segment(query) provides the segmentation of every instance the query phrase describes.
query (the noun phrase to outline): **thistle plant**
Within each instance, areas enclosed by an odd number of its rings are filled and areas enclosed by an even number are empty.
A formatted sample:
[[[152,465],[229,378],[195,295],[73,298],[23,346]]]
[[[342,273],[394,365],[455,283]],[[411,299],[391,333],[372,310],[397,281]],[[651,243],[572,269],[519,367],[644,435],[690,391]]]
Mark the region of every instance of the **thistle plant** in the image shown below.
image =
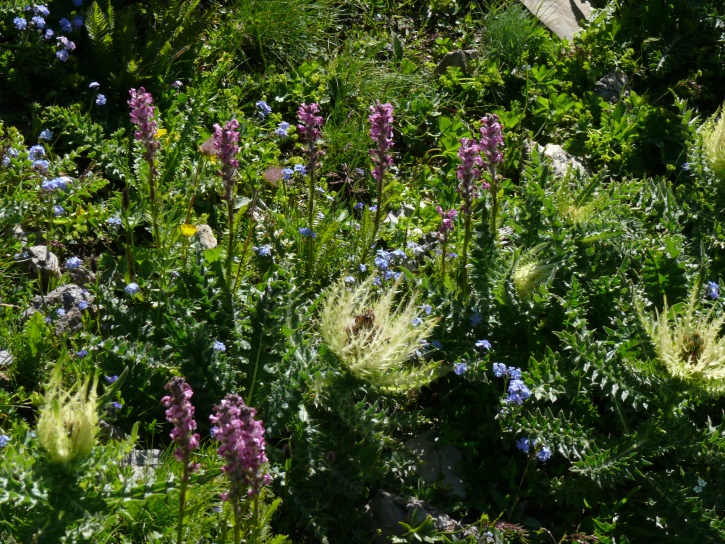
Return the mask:
[[[640,320],[652,341],[659,359],[671,376],[714,395],[722,394],[725,390],[725,338],[720,337],[720,331],[725,323],[725,314],[712,320],[711,311],[706,315],[702,315],[695,311],[699,286],[695,286],[687,307],[682,311],[677,308],[669,308],[666,301],[661,313],[656,313],[654,320],[644,314],[642,301],[637,301],[637,308]]]
[[[171,439],[178,445],[173,455],[183,464],[183,473],[181,482],[177,536],[177,544],[181,544],[182,540],[183,524],[186,495],[190,474],[198,469],[200,465],[191,460],[192,451],[199,447],[199,435],[193,432],[197,427],[194,417],[194,408],[189,401],[193,394],[191,388],[182,377],[175,377],[164,387],[171,393],[160,400],[166,408],[166,420],[173,424],[174,428],[170,434]]]
[[[714,117],[708,120],[704,125],[702,129],[702,135],[704,151],[710,163],[710,167],[715,174],[720,178],[725,180],[725,117],[721,110],[719,119],[716,121]]]
[[[52,462],[66,464],[77,458],[88,454],[93,446],[98,429],[97,399],[96,388],[98,379],[95,375],[93,379],[87,378],[82,381],[77,381],[73,387],[67,390],[62,389],[60,367],[56,367],[46,389],[44,404],[40,411],[37,427],[37,433],[40,444],[48,453]]]
[[[422,363],[417,366],[407,365],[408,360],[420,349],[422,341],[426,339],[435,325],[436,319],[420,318],[415,296],[411,296],[407,301],[395,302],[400,280],[377,296],[373,291],[373,277],[354,287],[349,287],[342,281],[333,286],[327,295],[321,311],[319,330],[323,340],[345,369],[354,376],[386,391],[399,392],[422,386],[431,381],[436,375],[437,363]]]
[[[492,201],[490,219],[490,227],[491,235],[495,240],[497,229],[497,219],[499,203],[498,200],[498,191],[500,178],[497,172],[498,166],[503,163],[503,154],[501,150],[504,143],[501,124],[498,116],[494,114],[486,114],[482,119],[482,125],[480,129],[481,138],[479,144],[480,150],[484,160],[484,167],[487,171],[489,176]]]
[[[155,155],[160,145],[156,139],[157,129],[157,124],[154,118],[155,111],[152,94],[146,92],[143,86],[137,90],[131,88],[129,92],[131,97],[127,104],[131,107],[130,121],[138,127],[135,133],[135,139],[141,141],[144,148],[143,158],[149,164],[149,192],[151,204],[151,212],[154,238],[158,246],[160,242],[158,220],[158,213],[155,182],[157,173],[155,165]]]
[[[304,140],[305,146],[305,153],[307,160],[307,173],[309,173],[308,204],[307,230],[313,233],[314,207],[315,184],[318,161],[322,154],[318,144],[321,134],[320,128],[322,127],[323,119],[319,114],[319,108],[318,104],[314,103],[308,105],[304,103],[299,106],[298,115],[299,122],[298,130]],[[307,243],[308,247],[306,274],[309,279],[311,271],[313,256],[314,237],[309,235]]]
[[[371,125],[370,136],[376,146],[369,151],[374,165],[372,175],[377,183],[377,202],[372,234],[372,242],[376,239],[381,217],[384,191],[384,179],[386,171],[393,164],[392,157],[387,153],[393,145],[392,138],[393,108],[390,103],[381,104],[380,101],[376,101],[375,105],[371,106],[369,120]]]
[[[229,393],[215,409],[215,414],[209,417],[214,426],[214,438],[221,443],[217,451],[224,460],[226,465],[221,469],[226,474],[230,490],[222,496],[223,500],[230,503],[234,517],[234,544],[241,543],[241,526],[243,519],[242,500],[245,495],[254,499],[254,507],[252,525],[252,533],[246,542],[256,543],[259,535],[259,495],[261,488],[269,483],[269,476],[266,472],[264,466],[268,462],[265,451],[264,428],[261,421],[255,420],[256,410],[246,405],[240,395]]]
[[[214,124],[213,146],[221,166],[217,172],[222,179],[224,187],[224,198],[227,203],[229,236],[226,263],[226,271],[227,285],[231,287],[232,276],[231,271],[233,259],[234,243],[234,219],[235,175],[239,165],[236,156],[239,150],[237,143],[239,139],[239,122],[233,118],[222,127],[218,124]]]
[[[550,262],[536,257],[544,249],[545,245],[541,244],[518,255],[515,259],[511,276],[514,286],[519,297],[523,299],[531,295],[531,293],[541,285],[553,279],[555,273],[559,265],[557,262]]]

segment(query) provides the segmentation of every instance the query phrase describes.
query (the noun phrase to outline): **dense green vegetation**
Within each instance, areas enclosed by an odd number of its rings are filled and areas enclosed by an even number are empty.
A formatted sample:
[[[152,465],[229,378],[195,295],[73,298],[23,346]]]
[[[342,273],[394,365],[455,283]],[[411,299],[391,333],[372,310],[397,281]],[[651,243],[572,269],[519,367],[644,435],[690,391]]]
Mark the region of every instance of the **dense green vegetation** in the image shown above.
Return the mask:
[[[571,43],[557,39],[517,2],[470,0],[51,0],[41,6],[10,0],[0,6],[0,542],[366,543],[371,542],[720,542],[725,540],[725,344],[720,286],[725,275],[725,67],[725,9],[718,0],[602,1]]]

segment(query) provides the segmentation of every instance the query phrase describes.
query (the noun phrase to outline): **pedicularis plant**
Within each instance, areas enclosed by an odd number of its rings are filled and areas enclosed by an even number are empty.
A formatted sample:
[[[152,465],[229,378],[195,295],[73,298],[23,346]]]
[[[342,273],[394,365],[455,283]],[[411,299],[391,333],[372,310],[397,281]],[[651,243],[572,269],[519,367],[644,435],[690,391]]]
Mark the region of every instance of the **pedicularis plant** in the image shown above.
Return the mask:
[[[30,5],[12,0],[0,6],[0,315],[0,530],[3,542],[195,542],[283,544],[398,542],[667,543],[723,541],[725,343],[720,288],[725,262],[723,77],[725,73],[725,14],[721,1],[601,2],[570,41],[556,39],[520,3],[263,1],[229,3],[60,0]]]

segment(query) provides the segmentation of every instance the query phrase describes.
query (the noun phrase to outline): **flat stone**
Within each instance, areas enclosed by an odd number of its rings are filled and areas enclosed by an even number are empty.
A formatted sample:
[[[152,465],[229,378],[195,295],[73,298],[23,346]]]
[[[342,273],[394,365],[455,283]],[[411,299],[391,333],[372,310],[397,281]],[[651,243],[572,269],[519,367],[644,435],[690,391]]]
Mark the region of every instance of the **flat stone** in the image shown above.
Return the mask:
[[[434,74],[439,75],[445,74],[448,67],[459,67],[465,75],[468,73],[468,62],[477,54],[476,50],[470,49],[472,50],[458,50],[446,53],[439,62],[434,70]]]
[[[7,367],[11,364],[13,360],[12,356],[9,352],[5,350],[1,350],[0,353],[0,369]]]
[[[48,246],[39,245],[28,248],[20,256],[20,261],[25,263],[26,268],[29,274],[34,277],[40,276],[41,280],[44,282],[53,277],[58,278],[61,274],[59,260],[57,256],[49,250]]]
[[[574,34],[580,29],[579,23],[583,19],[589,18],[591,14],[591,3],[587,0],[521,0],[531,13],[539,19],[544,25],[561,39],[573,40]]]
[[[33,298],[30,306],[23,312],[23,318],[27,319],[36,312],[50,311],[49,317],[55,324],[55,334],[72,333],[81,330],[83,326],[82,319],[83,312],[77,307],[81,301],[86,301],[89,306],[85,311],[94,314],[98,310],[94,304],[94,296],[85,289],[75,284],[68,284],[59,287],[43,296],[39,295]],[[61,308],[65,311],[63,315],[58,315],[57,310]]]
[[[217,245],[217,240],[214,235],[212,229],[207,225],[203,224],[201,225],[197,225],[197,230],[196,234],[198,238],[200,244],[205,250],[215,248]]]

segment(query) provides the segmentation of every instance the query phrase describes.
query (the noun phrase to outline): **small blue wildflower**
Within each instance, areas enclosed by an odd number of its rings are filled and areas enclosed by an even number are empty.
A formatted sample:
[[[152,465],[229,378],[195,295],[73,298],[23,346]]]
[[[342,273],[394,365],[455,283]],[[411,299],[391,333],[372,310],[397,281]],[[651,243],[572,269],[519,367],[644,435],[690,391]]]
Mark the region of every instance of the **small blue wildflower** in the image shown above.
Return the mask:
[[[362,211],[364,207],[364,204],[361,202],[357,202],[354,207],[354,210],[358,211]]]
[[[43,5],[35,5],[34,8],[34,12],[38,15],[42,16],[43,17],[47,17],[51,13],[50,12],[47,6]]]
[[[78,305],[79,310],[84,311],[88,309],[89,305],[89,304],[87,301],[83,300],[79,302]]]
[[[262,257],[267,257],[271,256],[271,248],[269,245],[265,245],[260,247],[254,247],[253,245],[253,249],[257,252],[257,254]]]
[[[78,15],[77,15],[73,18],[72,23],[72,25],[74,29],[78,29],[83,28],[84,24],[82,16]]]
[[[214,341],[212,348],[214,350],[220,352],[225,352],[226,348],[225,344],[220,341]]]
[[[39,15],[37,15],[31,18],[31,22],[39,29],[43,29],[44,28],[46,23],[44,18]]]
[[[96,104],[101,106],[106,104],[107,100],[104,94],[100,94],[96,97],[95,102]]]
[[[506,371],[506,374],[511,378],[515,380],[517,380],[521,379],[522,374],[520,369],[516,367],[508,367]]]
[[[105,376],[104,380],[105,380],[108,385],[112,384],[118,380],[118,375],[114,375],[110,376]]]
[[[500,378],[504,376],[506,374],[507,368],[505,364],[498,362],[494,362],[493,365],[493,372],[496,377]]]
[[[470,323],[472,327],[476,327],[481,324],[483,319],[478,310],[474,310],[474,312],[471,318],[470,319]]]
[[[302,176],[306,176],[306,169],[304,165],[300,164],[295,164],[293,168],[294,172],[298,173]]]
[[[410,249],[414,254],[414,255],[418,256],[424,253],[425,251],[423,247],[417,243],[410,240],[407,244],[408,249]]]
[[[72,30],[72,26],[70,21],[66,18],[62,18],[59,20],[59,24],[63,32],[71,32]]]
[[[179,90],[183,85],[183,83],[181,81],[177,80],[172,83],[171,84],[170,86],[176,90]]]
[[[218,428],[216,427],[211,427],[210,430],[210,436],[214,439],[217,432],[218,432]]]
[[[65,50],[70,51],[71,51],[75,50],[76,46],[74,42],[63,36],[59,36],[57,40],[59,44],[63,46]]]
[[[458,255],[458,254],[454,252],[451,252],[447,254],[447,257],[451,259],[455,259]]]
[[[258,115],[263,119],[272,112],[271,108],[264,100],[258,100],[255,105],[258,111]]]
[[[45,140],[50,140],[52,137],[52,133],[49,129],[45,129],[40,133],[39,138]]]
[[[85,358],[88,354],[88,350],[84,349],[83,349],[76,352],[76,356],[80,359],[81,359]]]
[[[530,395],[530,391],[521,379],[512,379],[509,383],[508,390],[509,394],[504,401],[508,404],[514,404],[521,405]]]
[[[545,462],[551,458],[552,454],[551,450],[548,447],[544,446],[537,452],[536,456],[539,461],[544,462]]]
[[[4,434],[0,434],[0,448],[4,448],[9,442],[10,441],[10,437],[9,436]]]
[[[299,234],[304,237],[308,237],[312,239],[316,239],[316,233],[307,227],[302,227],[298,229]]]
[[[52,318],[50,316],[46,316],[44,320],[46,324],[50,324],[52,322]]]
[[[358,267],[360,273],[366,273],[367,271],[367,266],[364,264],[360,264]]]
[[[79,258],[74,256],[74,257],[69,258],[66,262],[66,268],[71,269],[71,270],[76,269],[80,267],[83,261]]]
[[[139,292],[139,286],[136,282],[132,282],[125,287],[125,293],[132,296],[135,295]]]
[[[34,161],[39,159],[45,156],[45,148],[41,145],[35,145],[30,148],[28,152],[28,156],[29,160]]]
[[[19,17],[15,17],[13,21],[14,24],[17,30],[25,30],[27,27],[27,22],[25,18]]]
[[[397,258],[404,259],[406,256],[405,251],[401,249],[396,249],[390,253],[391,256]]]
[[[720,295],[720,291],[717,283],[710,281],[708,281],[706,285],[706,295],[713,300],[718,300]]]
[[[372,205],[369,207],[369,211],[372,213],[375,213],[377,210],[377,205]]]
[[[344,278],[344,282],[347,284],[351,284],[355,282],[355,278],[352,276],[347,276]]]
[[[52,29],[48,28],[47,27],[44,37],[45,40],[51,40],[54,36],[54,32]]]
[[[372,281],[373,284],[377,286],[378,286],[382,285],[382,281],[380,277],[379,276],[375,276]]]
[[[289,180],[294,172],[292,169],[288,168],[284,168],[282,171],[284,180]]]
[[[99,88],[100,86],[100,84],[99,83],[94,81],[95,82],[91,82],[88,87],[92,89]]]
[[[384,277],[385,281],[388,281],[393,279],[394,277],[395,279],[395,274],[394,272],[390,270],[386,270],[384,273]]]
[[[110,403],[111,408],[114,410],[121,410],[123,407],[124,406],[120,403],[116,401],[114,401]]]
[[[457,375],[461,375],[468,370],[468,364],[464,362],[461,362],[454,365],[453,369],[455,374]]]
[[[432,307],[429,305],[427,304],[420,307],[426,314],[427,315],[431,315],[432,311]]]
[[[279,137],[285,137],[288,135],[288,131],[291,125],[287,122],[280,122],[275,132]]]
[[[412,326],[415,327],[416,327],[422,324],[423,322],[421,318],[417,317],[415,317],[412,322]]]
[[[33,169],[38,170],[42,172],[47,172],[48,169],[50,164],[49,161],[42,159],[34,161],[33,160],[32,167]]]
[[[479,349],[491,350],[491,345],[489,341],[484,339],[485,340],[480,340],[476,342],[475,347]]]
[[[65,211],[63,207],[60,205],[55,205],[53,208],[54,214],[57,218],[58,217],[63,215]]]
[[[109,217],[107,221],[109,224],[116,225],[122,225],[122,221],[121,218],[117,217]]]
[[[60,308],[56,310],[56,315],[59,317],[65,316],[66,314],[65,310],[62,308]]]
[[[61,62],[65,62],[69,59],[69,54],[67,50],[63,49],[61,50],[56,52],[56,56]]]
[[[430,343],[433,347],[439,350],[443,349],[442,348],[442,345],[440,341],[438,340],[432,340]]]
[[[517,449],[518,449],[524,453],[529,453],[531,445],[530,440],[530,439],[525,437],[521,437],[516,443],[516,445]]]
[[[691,164],[686,162],[682,164],[681,168],[686,171],[690,171],[691,167]]]

